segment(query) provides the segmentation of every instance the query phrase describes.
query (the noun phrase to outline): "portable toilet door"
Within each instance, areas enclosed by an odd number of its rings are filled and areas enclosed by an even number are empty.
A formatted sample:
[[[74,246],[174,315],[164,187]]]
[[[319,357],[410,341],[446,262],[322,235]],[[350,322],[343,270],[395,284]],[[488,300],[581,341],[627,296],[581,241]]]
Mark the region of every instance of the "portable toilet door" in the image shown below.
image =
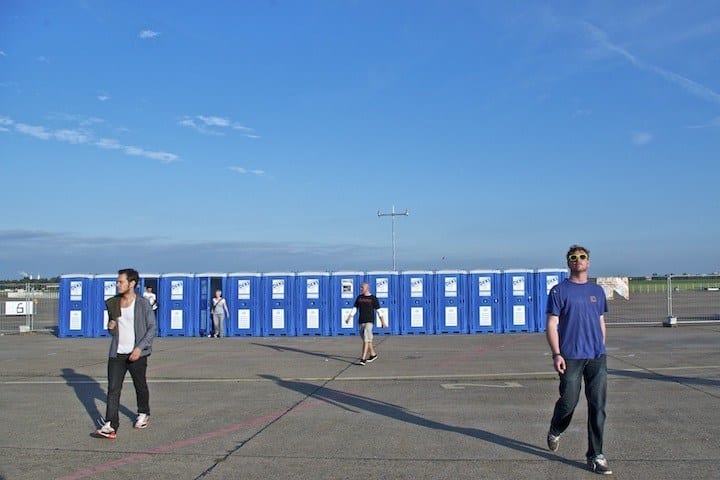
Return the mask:
[[[261,297],[260,282],[261,273],[236,272],[228,274],[227,285],[227,300],[229,305],[230,317],[227,326],[229,336],[261,336],[261,328],[260,301]]]
[[[502,272],[498,270],[473,270],[469,272],[468,286],[469,308],[469,333],[501,333],[503,321]]]
[[[358,326],[357,313],[350,323],[345,323],[345,320],[352,310],[354,306],[356,297],[360,294],[360,284],[365,281],[365,273],[356,271],[339,271],[337,272],[332,272],[330,277],[331,287],[331,313],[330,317],[331,327],[331,335],[358,335]]]
[[[94,312],[92,321],[93,325],[93,335],[96,337],[107,337],[111,335],[106,328],[109,320],[109,316],[105,305],[105,301],[113,296],[117,295],[117,274],[98,274],[93,277],[93,308]]]
[[[400,276],[401,292],[401,323],[400,334],[434,334],[434,292],[433,271],[403,271]]]
[[[329,335],[330,328],[329,315],[330,285],[329,280],[330,276],[329,272],[298,272],[296,278],[296,336],[307,336],[314,335],[325,336]]]
[[[535,332],[535,320],[536,308],[534,302],[535,294],[533,270],[528,269],[511,269],[503,271],[503,283],[505,310],[503,332]]]
[[[273,272],[271,273],[263,273],[261,277],[261,286],[263,294],[262,323],[262,332],[263,336],[295,336],[294,313],[293,305],[294,299],[294,293],[295,273],[287,272]]]
[[[454,270],[441,270],[435,272],[436,283],[435,287],[436,299],[435,297],[436,319],[435,332],[442,334],[459,334],[468,333],[469,329],[468,324],[467,305],[467,282],[468,274],[466,271]]]
[[[160,317],[157,321],[159,336],[193,336],[197,335],[195,328],[197,321],[196,313],[194,309],[195,299],[194,301],[193,275],[189,273],[169,273],[160,275],[158,298],[161,306]]]
[[[387,335],[390,334],[399,335],[401,319],[400,314],[400,296],[401,298],[399,272],[395,271],[371,271],[366,274],[371,293],[377,297],[381,308],[379,309],[387,323],[387,328],[383,328],[378,315],[376,315],[374,333]]]
[[[92,324],[92,316],[94,315],[91,288],[93,276],[88,274],[67,274],[60,277],[59,296],[58,336],[62,338],[67,337],[93,337]]]
[[[546,332],[547,320],[546,310],[548,298],[551,289],[556,285],[568,278],[568,270],[565,268],[545,268],[535,270],[536,302],[535,300],[536,310],[536,332]]]
[[[139,294],[145,298],[146,292],[146,288],[149,287],[151,288],[152,292],[155,296],[156,307],[154,311],[156,319],[156,326],[159,321],[159,311],[162,306],[159,301],[159,279],[160,275],[156,273],[140,273],[140,281]]]
[[[194,328],[195,333],[202,337],[209,337],[214,333],[216,333],[223,337],[227,336],[228,326],[231,315],[226,315],[223,326],[218,327],[223,330],[219,332],[214,332],[212,315],[212,300],[215,296],[215,291],[220,290],[227,303],[227,274],[223,273],[214,273],[200,273],[194,275],[195,301],[195,317],[198,321]],[[230,312],[229,303],[228,305],[228,312]]]

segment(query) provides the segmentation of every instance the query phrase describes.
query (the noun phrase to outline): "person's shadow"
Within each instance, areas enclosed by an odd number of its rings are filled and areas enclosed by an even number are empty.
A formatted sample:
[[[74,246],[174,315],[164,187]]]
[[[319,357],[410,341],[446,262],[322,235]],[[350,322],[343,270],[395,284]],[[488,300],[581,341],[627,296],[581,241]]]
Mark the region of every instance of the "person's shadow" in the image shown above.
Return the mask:
[[[73,388],[76,395],[89,415],[94,425],[97,427],[104,414],[100,412],[97,406],[97,402],[106,403],[107,397],[107,393],[93,377],[77,373],[73,368],[62,368],[62,376],[66,381],[67,385]],[[119,408],[121,414],[125,415],[133,421],[135,421],[135,413],[121,404]]]
[[[380,401],[372,398],[299,381],[284,380],[275,376],[260,374],[262,378],[274,381],[277,385],[313,398],[326,402],[343,409],[356,412],[365,411],[422,427],[427,428],[457,433],[524,453],[534,455],[543,459],[555,461],[574,467],[585,469],[585,464],[560,457],[547,451],[542,447],[480,429],[467,427],[460,427],[427,419],[408,411],[404,407],[397,405]]]
[[[321,358],[337,360],[343,362],[350,364],[356,363],[355,357],[351,357],[343,355],[334,355],[326,353],[300,349],[286,346],[266,344],[264,343],[253,342],[252,345],[254,345],[272,349],[279,352],[291,352],[304,354]]]

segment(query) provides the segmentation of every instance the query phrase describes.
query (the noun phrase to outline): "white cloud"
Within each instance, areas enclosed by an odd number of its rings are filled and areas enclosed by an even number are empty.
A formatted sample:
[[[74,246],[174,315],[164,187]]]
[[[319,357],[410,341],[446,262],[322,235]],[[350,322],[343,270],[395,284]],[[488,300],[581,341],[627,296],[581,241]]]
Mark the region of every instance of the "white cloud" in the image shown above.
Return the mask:
[[[242,135],[249,138],[261,138],[255,132],[255,130],[230,119],[224,117],[216,116],[198,115],[194,117],[186,116],[178,121],[178,125],[192,128],[203,134],[212,135],[225,135],[223,129],[229,129],[242,132]]]
[[[51,138],[52,134],[45,127],[39,126],[34,126],[21,123],[17,123],[15,126],[16,130],[20,132],[43,140],[47,140]]]
[[[103,138],[94,143],[97,147],[105,149],[120,149],[124,147],[116,140],[112,139]]]
[[[226,127],[230,125],[230,120],[221,117],[211,116],[210,117],[206,116],[199,115],[196,117],[209,126],[213,126]]]
[[[39,56],[35,58],[37,59],[36,60],[40,62],[46,63],[50,63],[49,59],[47,57],[43,56]]]
[[[4,132],[8,132],[11,130],[5,127],[1,126],[0,126],[0,131]]]
[[[648,132],[635,132],[632,136],[632,140],[633,144],[640,146],[645,145],[653,141],[654,138],[652,134]]]
[[[104,102],[111,98],[107,95],[98,95],[97,98],[99,101]]]
[[[623,57],[635,66],[642,69],[647,70],[663,78],[668,81],[677,85],[689,93],[702,99],[716,103],[720,103],[720,95],[711,89],[680,75],[651,64],[642,61],[625,49],[611,42],[603,30],[587,22],[582,22],[582,24],[600,46]]]
[[[90,139],[89,135],[85,132],[77,130],[64,129],[53,132],[56,140],[70,143],[77,144],[87,143]]]
[[[4,56],[3,57],[7,56],[5,52],[1,50],[0,51],[0,56]]]
[[[58,141],[74,144],[83,144],[90,143],[96,147],[108,150],[122,150],[126,155],[135,156],[139,156],[160,161],[164,163],[171,163],[180,160],[179,156],[171,152],[149,150],[139,147],[124,145],[113,139],[104,138],[94,141],[92,137],[92,133],[86,130],[68,129],[51,130],[43,126],[28,125],[23,123],[16,123],[8,117],[0,117],[0,128],[5,129],[2,131],[7,131],[7,126],[14,126],[18,132],[43,140],[47,140],[54,139]]]
[[[696,129],[707,128],[720,127],[720,116],[717,116],[708,122],[701,124],[688,126],[687,128]]]
[[[262,170],[256,169],[247,169],[243,167],[235,166],[230,166],[232,167],[228,167],[228,169],[242,175],[249,174],[255,175],[258,176],[265,176],[266,172]]]
[[[139,38],[144,39],[149,39],[158,37],[160,34],[160,32],[156,32],[151,30],[142,30],[138,35]]]
[[[179,160],[179,156],[172,153],[166,152],[149,151],[138,147],[130,146],[124,146],[123,149],[126,154],[133,156],[141,156],[152,159],[161,161],[164,163],[170,163]]]

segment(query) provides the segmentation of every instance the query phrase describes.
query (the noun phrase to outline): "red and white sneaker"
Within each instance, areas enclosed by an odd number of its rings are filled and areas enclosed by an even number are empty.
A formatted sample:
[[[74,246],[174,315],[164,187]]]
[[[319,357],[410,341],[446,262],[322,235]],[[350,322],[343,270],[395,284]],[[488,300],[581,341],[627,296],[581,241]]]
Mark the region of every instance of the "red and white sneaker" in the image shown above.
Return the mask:
[[[95,435],[110,439],[116,439],[116,433],[115,429],[111,427],[110,421],[106,421],[102,427],[95,431]]]
[[[143,429],[147,427],[149,423],[149,415],[144,413],[140,413],[137,417],[135,424],[134,423],[134,428],[139,429]]]

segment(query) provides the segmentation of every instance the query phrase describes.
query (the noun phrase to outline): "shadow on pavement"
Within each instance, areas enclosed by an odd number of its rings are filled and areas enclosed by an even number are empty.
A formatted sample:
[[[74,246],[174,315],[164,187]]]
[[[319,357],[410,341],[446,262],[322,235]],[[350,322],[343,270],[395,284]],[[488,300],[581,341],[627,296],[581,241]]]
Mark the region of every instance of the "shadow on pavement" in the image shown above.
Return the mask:
[[[62,376],[66,381],[67,385],[73,388],[76,395],[91,418],[94,426],[98,426],[99,419],[104,417],[97,407],[96,401],[106,404],[107,395],[105,391],[93,377],[77,373],[73,368],[62,368]],[[134,412],[120,404],[120,413],[125,415],[134,422],[136,416]]]
[[[285,380],[271,375],[262,374],[258,376],[274,381],[279,386],[331,404],[347,410],[368,412],[411,424],[426,428],[457,433],[521,452],[586,470],[585,464],[560,457],[547,451],[543,448],[507,437],[476,428],[454,426],[426,419],[408,411],[404,407],[376,400],[372,398],[299,381]]]
[[[291,347],[253,342],[252,345],[254,345],[272,349],[281,352],[291,352],[304,354],[306,355],[337,360],[346,363],[351,364],[355,362],[355,357],[336,355],[331,355],[326,353],[320,352],[315,352]]]

